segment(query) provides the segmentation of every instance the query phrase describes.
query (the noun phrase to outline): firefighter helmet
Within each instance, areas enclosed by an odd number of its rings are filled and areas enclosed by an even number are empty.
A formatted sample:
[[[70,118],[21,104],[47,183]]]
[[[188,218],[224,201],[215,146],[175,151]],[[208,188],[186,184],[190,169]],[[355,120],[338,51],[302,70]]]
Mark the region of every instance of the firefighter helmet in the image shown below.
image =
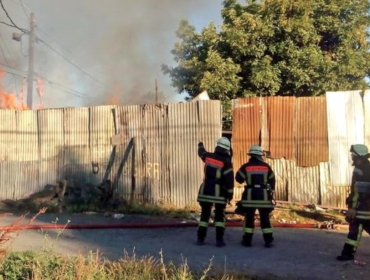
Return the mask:
[[[365,157],[369,156],[369,152],[367,146],[363,144],[354,144],[356,145],[351,145],[350,152],[351,152],[353,156],[361,157]]]
[[[263,156],[264,154],[261,147],[258,145],[252,145],[249,150],[248,152],[248,156],[249,155]]]
[[[231,144],[229,139],[225,137],[222,137],[217,140],[217,146],[229,151],[230,151],[230,148]]]

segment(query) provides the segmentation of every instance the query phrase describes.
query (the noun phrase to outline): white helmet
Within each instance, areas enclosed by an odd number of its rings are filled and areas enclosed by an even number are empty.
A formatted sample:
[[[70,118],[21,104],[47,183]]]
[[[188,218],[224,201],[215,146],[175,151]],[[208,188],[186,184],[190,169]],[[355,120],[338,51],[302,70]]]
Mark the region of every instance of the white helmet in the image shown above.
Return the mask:
[[[217,146],[229,151],[230,151],[231,144],[229,139],[225,137],[222,137],[217,140]]]
[[[264,154],[261,147],[258,145],[252,145],[249,150],[248,155],[252,155],[263,156]]]
[[[364,157],[369,156],[369,152],[367,146],[363,144],[354,144],[356,145],[351,145],[350,152],[351,152],[353,156],[360,157]]]

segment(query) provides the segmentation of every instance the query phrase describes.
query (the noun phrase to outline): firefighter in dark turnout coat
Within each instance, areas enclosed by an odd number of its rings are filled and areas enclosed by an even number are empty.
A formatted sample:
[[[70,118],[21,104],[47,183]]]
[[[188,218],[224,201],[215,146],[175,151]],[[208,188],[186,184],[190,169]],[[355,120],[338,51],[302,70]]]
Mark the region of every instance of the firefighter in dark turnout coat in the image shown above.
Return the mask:
[[[275,189],[275,179],[274,172],[268,164],[264,162],[262,157],[264,154],[260,146],[256,145],[252,145],[248,153],[250,157],[249,161],[241,166],[236,175],[236,181],[241,184],[246,182],[239,207],[243,208],[244,215],[243,236],[242,245],[249,247],[252,243],[252,239],[254,231],[255,211],[258,209],[260,216],[261,227],[264,239],[265,245],[267,248],[272,247],[273,237],[273,229],[271,225],[269,216],[275,207],[272,202],[273,198],[273,193]]]
[[[337,258],[337,260],[342,261],[353,260],[356,251],[360,241],[363,229],[370,235],[370,163],[368,159],[370,154],[369,154],[367,146],[360,144],[352,145],[350,150],[353,162],[354,168],[352,176],[351,191],[346,201],[348,208],[346,215],[346,219],[349,224],[349,232],[341,254]]]
[[[204,163],[204,180],[200,187],[197,200],[201,207],[202,211],[197,233],[197,244],[203,246],[206,236],[210,217],[213,205],[215,206],[215,215],[214,219],[216,230],[216,245],[219,247],[225,246],[224,238],[225,224],[225,212],[226,204],[231,201],[233,197],[234,181],[234,175],[232,167],[230,151],[230,141],[225,137],[218,139],[214,153],[207,152],[202,142],[198,143],[198,154]]]

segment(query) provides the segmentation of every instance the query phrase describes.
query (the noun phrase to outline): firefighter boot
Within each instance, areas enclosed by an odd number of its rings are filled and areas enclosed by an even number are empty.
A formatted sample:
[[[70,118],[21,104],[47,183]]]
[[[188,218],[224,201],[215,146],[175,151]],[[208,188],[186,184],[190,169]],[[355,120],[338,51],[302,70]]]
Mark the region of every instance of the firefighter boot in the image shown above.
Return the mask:
[[[265,243],[265,247],[268,248],[269,248],[273,247],[273,243],[272,245],[274,239],[273,236],[273,234],[271,233],[264,233],[263,235]]]
[[[197,238],[198,236],[197,243],[195,244],[199,245],[203,245],[205,244],[205,240],[207,233],[207,227],[200,226],[198,227]]]
[[[354,255],[355,249],[354,251],[354,246],[346,243],[343,248],[342,252],[340,256],[337,256],[337,260],[342,261],[347,261],[354,260]]]
[[[252,233],[245,233],[243,236],[242,245],[246,247],[250,247],[252,246],[252,242],[251,244],[253,235]]]
[[[219,247],[223,247],[227,244],[224,241],[223,237],[224,235],[225,228],[223,227],[216,227],[216,246]]]

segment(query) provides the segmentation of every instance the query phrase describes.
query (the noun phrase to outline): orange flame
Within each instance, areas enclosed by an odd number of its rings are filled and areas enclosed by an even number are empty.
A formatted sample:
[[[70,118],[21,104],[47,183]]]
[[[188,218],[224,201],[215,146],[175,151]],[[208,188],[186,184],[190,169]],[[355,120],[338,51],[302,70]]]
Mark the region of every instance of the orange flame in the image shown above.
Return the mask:
[[[20,100],[19,105],[17,99],[17,98],[15,93],[8,93],[5,88],[5,87],[2,86],[1,82],[4,77],[6,73],[4,70],[0,70],[0,96],[1,108],[6,109],[20,110],[24,110],[28,109],[26,105],[23,100],[24,88],[24,86],[22,86],[20,94]]]
[[[119,105],[120,103],[121,98],[120,93],[122,92],[122,88],[121,86],[116,84],[114,87],[114,88],[113,92],[108,93],[107,96],[107,104],[110,105]]]

